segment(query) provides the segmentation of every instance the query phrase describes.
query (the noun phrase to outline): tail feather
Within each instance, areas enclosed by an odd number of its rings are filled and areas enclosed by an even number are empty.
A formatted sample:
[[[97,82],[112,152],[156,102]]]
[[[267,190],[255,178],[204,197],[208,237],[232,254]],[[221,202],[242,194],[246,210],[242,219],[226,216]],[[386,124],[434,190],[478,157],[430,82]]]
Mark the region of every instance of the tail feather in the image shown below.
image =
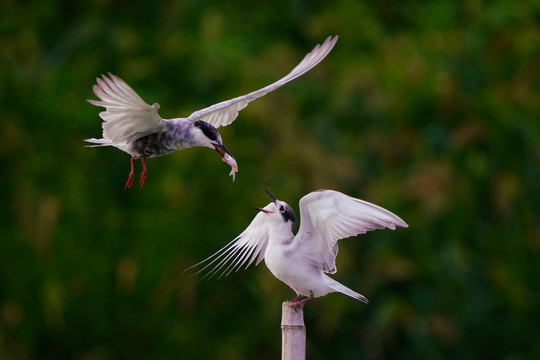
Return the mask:
[[[326,280],[328,286],[337,292],[343,293],[344,294],[361,301],[367,304],[368,303],[368,299],[364,296],[350,289],[338,282],[327,276],[325,276],[325,280]]]
[[[105,138],[100,139],[92,138],[88,138],[90,139],[85,139],[86,142],[96,144],[94,145],[86,145],[86,147],[93,147],[108,146],[112,146],[112,144],[110,140],[108,139],[103,139]]]

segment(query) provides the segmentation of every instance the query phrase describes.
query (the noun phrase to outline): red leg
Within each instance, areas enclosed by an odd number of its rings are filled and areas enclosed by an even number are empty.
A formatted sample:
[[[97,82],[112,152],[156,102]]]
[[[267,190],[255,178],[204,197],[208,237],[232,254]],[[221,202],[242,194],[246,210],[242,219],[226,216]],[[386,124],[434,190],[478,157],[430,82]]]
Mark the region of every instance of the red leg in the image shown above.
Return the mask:
[[[303,295],[298,295],[298,296],[291,300],[289,301],[292,302],[297,302],[302,296]]]
[[[134,158],[131,158],[131,170],[129,175],[128,180],[125,186],[125,189],[131,188],[132,184],[134,180]]]
[[[144,157],[143,159],[142,157],[143,170],[141,174],[140,182],[141,184],[141,189],[142,191],[142,187],[143,188],[147,178],[147,170]]]
[[[296,301],[296,306],[300,306],[298,307],[303,308],[306,302],[314,298],[313,292],[310,292],[310,296],[302,300],[298,301]]]

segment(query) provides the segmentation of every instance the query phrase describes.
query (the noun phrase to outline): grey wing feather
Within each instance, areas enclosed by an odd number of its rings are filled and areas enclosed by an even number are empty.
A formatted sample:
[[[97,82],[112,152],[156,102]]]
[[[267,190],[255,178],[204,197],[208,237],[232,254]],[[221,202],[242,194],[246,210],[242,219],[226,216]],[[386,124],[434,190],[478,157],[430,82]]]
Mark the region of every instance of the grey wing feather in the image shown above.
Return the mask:
[[[338,39],[338,36],[330,37],[329,36],[323,44],[317,46],[309,53],[302,60],[289,74],[272,84],[243,96],[238,97],[215,104],[207,108],[192,113],[187,119],[190,121],[203,120],[211,124],[215,127],[226,126],[230,124],[237,118],[239,111],[245,108],[249,102],[261,97],[306,73],[324,59],[331,51]]]
[[[186,270],[201,266],[204,266],[193,275],[207,271],[203,278],[209,278],[219,273],[219,277],[228,275],[232,272],[235,272],[245,265],[245,268],[249,267],[254,261],[257,266],[264,258],[269,239],[269,222],[265,213],[261,212],[255,216],[255,217],[247,228],[236,238],[214,254]],[[274,204],[269,204],[265,209],[270,207]]]
[[[113,144],[123,144],[130,143],[143,136],[166,130],[168,125],[158,114],[159,104],[149,105],[128,85],[118,77],[109,72],[108,76],[104,75],[97,79],[97,85],[92,86],[95,94],[101,101],[93,100],[88,100],[88,102],[96,106],[105,107],[106,110],[99,114],[103,121],[102,125],[103,129],[103,138],[109,140]]]
[[[378,206],[362,200],[354,198],[333,190],[320,190],[304,196],[300,201],[300,207],[301,223],[295,239],[298,243],[299,251],[312,263],[328,273],[333,273],[337,271],[335,261],[338,251],[338,240],[365,233],[372,230],[387,228],[394,230],[396,226],[409,227],[403,220],[391,212]]]

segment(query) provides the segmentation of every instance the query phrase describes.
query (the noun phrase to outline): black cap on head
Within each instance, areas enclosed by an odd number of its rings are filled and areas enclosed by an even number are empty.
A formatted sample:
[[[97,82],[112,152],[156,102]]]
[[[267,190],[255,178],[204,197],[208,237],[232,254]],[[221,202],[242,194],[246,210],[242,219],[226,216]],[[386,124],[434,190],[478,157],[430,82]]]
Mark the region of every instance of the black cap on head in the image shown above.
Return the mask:
[[[194,125],[201,129],[205,136],[207,136],[211,141],[218,142],[218,137],[219,139],[220,135],[216,128],[212,125],[206,122],[201,120],[194,121]]]
[[[294,212],[291,207],[286,204],[275,204],[278,205],[278,209],[283,218],[285,222],[291,221],[293,225],[294,225],[296,221],[296,217]]]

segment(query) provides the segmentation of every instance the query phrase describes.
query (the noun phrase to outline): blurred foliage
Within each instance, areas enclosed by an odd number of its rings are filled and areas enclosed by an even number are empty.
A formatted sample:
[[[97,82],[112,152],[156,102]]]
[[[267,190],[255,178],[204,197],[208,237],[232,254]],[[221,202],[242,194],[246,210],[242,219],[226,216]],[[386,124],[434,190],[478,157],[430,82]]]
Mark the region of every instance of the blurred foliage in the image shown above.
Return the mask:
[[[273,2],[211,1],[82,1],[30,2],[7,0],[2,3],[0,70],[1,127],[0,136],[1,235],[0,246],[0,359],[278,359],[280,352],[280,302],[295,295],[262,265],[218,280],[201,281],[183,270],[214,252],[241,232],[255,215],[250,207],[268,204],[265,186],[296,209],[300,196],[320,188],[330,188],[382,205],[407,220],[411,228],[376,232],[342,242],[336,279],[370,298],[369,306],[335,293],[308,303],[306,310],[309,359],[539,359],[540,241],[540,4],[536,1],[312,1],[298,0]],[[262,87],[288,73],[306,53],[332,33],[341,36],[334,50],[319,66],[301,78],[249,105],[233,125],[219,130],[241,169],[234,184],[228,176],[229,169],[212,150],[195,148],[148,161],[149,177],[145,190],[122,190],[129,170],[129,156],[114,148],[85,149],[82,139],[101,135],[99,109],[87,103],[96,77],[109,71],[125,79],[149,103],[160,102],[163,118],[186,116],[198,109]]]

